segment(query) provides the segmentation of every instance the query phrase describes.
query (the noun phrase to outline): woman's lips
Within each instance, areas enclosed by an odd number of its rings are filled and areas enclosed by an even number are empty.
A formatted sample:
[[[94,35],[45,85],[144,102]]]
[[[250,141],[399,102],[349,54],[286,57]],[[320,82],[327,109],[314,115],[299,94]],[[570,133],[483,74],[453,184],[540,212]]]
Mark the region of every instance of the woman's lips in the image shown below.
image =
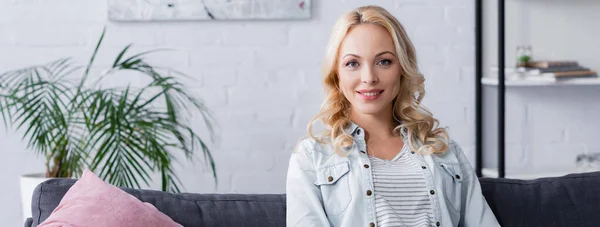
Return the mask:
[[[384,91],[385,90],[377,89],[371,89],[369,90],[358,90],[357,92],[361,98],[362,99],[366,101],[372,101],[378,99]]]

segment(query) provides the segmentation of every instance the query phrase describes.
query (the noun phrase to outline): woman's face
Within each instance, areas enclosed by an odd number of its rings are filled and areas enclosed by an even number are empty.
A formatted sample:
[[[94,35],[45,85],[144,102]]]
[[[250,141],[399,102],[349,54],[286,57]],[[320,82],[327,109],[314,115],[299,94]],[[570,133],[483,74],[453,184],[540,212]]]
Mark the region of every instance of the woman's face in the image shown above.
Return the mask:
[[[337,70],[340,84],[339,85],[344,95],[351,104],[351,114],[361,114],[378,115],[389,110],[391,114],[392,102],[399,92],[400,86],[400,68],[394,43],[391,36],[385,28],[381,26],[373,24],[361,24],[352,28],[344,39],[339,50]]]

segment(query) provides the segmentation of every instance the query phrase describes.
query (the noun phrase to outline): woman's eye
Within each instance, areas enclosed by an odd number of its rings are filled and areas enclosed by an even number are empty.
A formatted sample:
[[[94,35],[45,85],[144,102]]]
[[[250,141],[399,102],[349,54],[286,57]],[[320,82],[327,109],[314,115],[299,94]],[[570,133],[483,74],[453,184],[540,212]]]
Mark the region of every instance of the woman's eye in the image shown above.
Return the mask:
[[[386,59],[383,59],[379,61],[378,64],[378,65],[387,66],[391,64],[392,62],[390,60]]]
[[[354,61],[351,61],[347,63],[346,62],[346,66],[352,68],[354,68],[358,66],[358,63]]]

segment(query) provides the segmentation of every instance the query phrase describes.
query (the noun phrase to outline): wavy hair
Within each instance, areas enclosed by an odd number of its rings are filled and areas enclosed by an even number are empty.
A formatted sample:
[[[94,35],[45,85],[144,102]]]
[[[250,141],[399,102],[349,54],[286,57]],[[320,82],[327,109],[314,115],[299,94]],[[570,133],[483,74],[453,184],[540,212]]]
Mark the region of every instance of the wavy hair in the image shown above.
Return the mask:
[[[321,106],[320,113],[311,120],[308,126],[308,133],[310,137],[321,143],[328,143],[334,146],[336,153],[344,155],[340,148],[351,146],[354,138],[343,130],[351,124],[349,116],[351,105],[340,90],[337,69],[339,49],[343,40],[349,31],[356,25],[368,23],[382,26],[390,33],[393,40],[401,67],[400,73],[400,90],[393,102],[393,114],[396,124],[393,134],[401,136],[400,130],[406,130],[410,148],[414,151],[421,154],[443,153],[448,147],[449,139],[446,129],[438,127],[439,121],[420,103],[425,95],[424,84],[424,76],[420,73],[418,68],[415,49],[403,27],[396,18],[383,8],[378,6],[364,6],[343,14],[335,24],[327,49],[322,70],[324,88],[326,97]],[[326,126],[318,139],[313,133],[313,126],[318,119]]]

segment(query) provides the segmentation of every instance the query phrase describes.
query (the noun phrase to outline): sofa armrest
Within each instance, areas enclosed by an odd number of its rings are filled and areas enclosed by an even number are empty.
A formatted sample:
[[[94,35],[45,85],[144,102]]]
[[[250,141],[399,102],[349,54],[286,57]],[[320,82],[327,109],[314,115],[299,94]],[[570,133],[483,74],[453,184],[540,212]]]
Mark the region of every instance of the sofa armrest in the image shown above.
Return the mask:
[[[24,227],[31,227],[33,223],[33,219],[30,217],[28,218],[27,218],[24,224]]]

